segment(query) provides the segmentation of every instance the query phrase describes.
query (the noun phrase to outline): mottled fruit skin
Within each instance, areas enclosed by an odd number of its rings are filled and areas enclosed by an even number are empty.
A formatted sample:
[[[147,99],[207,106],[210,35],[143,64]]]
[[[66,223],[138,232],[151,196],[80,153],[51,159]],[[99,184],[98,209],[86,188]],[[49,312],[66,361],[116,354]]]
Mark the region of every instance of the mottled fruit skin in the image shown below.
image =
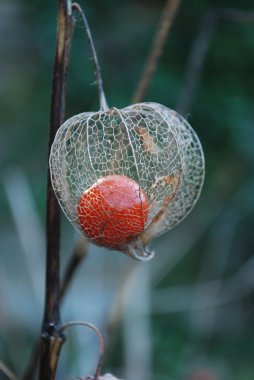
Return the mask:
[[[149,210],[149,205],[147,197],[145,193],[135,181],[128,177],[123,175],[110,175],[99,179],[91,187],[84,192],[79,201],[77,208],[78,217],[80,226],[87,237],[93,239],[95,244],[114,249],[124,249],[124,246],[135,237],[141,234],[144,230],[145,225],[147,221]]]

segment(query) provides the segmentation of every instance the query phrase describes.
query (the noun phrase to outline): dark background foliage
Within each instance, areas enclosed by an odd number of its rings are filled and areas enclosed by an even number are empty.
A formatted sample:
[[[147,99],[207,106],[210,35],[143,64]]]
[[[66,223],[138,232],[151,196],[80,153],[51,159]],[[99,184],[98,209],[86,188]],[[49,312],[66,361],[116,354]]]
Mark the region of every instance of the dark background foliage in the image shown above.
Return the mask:
[[[253,177],[254,155],[254,78],[253,74],[254,40],[254,23],[220,21],[212,36],[195,94],[191,100],[191,107],[185,115],[198,134],[204,148],[207,174],[203,193],[196,209],[188,220],[154,244],[157,251],[156,261],[175,252],[176,265],[166,273],[158,269],[150,287],[152,310],[149,317],[152,358],[150,378],[155,380],[170,379],[200,379],[193,374],[203,371],[213,373],[214,379],[249,380],[254,378],[253,282],[254,266],[252,258],[254,247],[253,231],[254,223],[254,181]],[[24,251],[38,250],[39,242],[30,230],[31,214],[26,207],[32,206],[40,225],[44,224],[48,126],[56,21],[56,1],[9,0],[0,4],[0,56],[1,138],[0,161],[2,177],[0,185],[1,227],[0,302],[0,358],[18,373],[23,370],[33,343],[39,332],[43,300],[42,288],[36,293],[31,292],[31,266]],[[88,17],[100,60],[105,90],[109,105],[121,108],[129,104],[143,67],[165,1],[90,1],[81,2]],[[207,12],[216,9],[232,8],[249,12],[254,11],[254,0],[182,0],[179,10],[145,100],[158,102],[174,109],[178,106],[185,80],[185,74],[190,53],[202,21]],[[63,319],[90,318],[106,331],[108,316],[129,259],[94,247],[88,260],[82,266],[63,307]],[[73,42],[68,80],[66,117],[85,111],[98,110],[98,101],[90,55],[82,24],[78,19]],[[128,379],[124,374],[125,340],[124,328],[121,321],[109,336],[105,367]],[[61,376],[78,374],[83,362],[94,363],[84,333],[84,343],[70,338],[69,350],[65,349],[65,363],[60,366]],[[66,262],[74,239],[72,226],[63,217],[62,261]],[[39,257],[34,273],[43,286],[43,259]],[[219,281],[204,289],[202,295],[196,284],[215,280]],[[22,220],[28,231],[17,228]],[[30,197],[27,201],[24,186],[28,186]],[[207,307],[196,307],[198,302],[208,303]],[[187,244],[185,248],[179,248],[181,239]],[[161,295],[170,288],[167,299]],[[91,290],[82,294],[81,287]],[[187,299],[184,307],[178,306]],[[42,298],[35,300],[36,294]]]

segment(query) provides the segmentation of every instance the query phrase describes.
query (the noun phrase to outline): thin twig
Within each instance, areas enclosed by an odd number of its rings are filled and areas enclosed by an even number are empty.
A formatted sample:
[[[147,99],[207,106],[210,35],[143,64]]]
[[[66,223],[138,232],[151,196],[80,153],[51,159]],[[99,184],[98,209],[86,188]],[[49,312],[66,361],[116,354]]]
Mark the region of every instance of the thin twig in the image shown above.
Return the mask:
[[[204,17],[201,22],[200,28],[198,33],[194,41],[189,58],[183,86],[176,109],[180,114],[185,115],[188,111],[190,107],[193,98],[200,79],[201,74],[208,48],[216,27],[217,19],[212,12],[208,12]]]
[[[76,271],[87,254],[88,242],[84,237],[80,237],[75,246],[72,254],[66,267],[65,273],[64,274],[60,292],[60,298],[62,302],[62,300],[76,272]]]
[[[227,8],[223,9],[219,9],[214,11],[215,16],[220,20],[223,20],[237,22],[245,22],[243,23],[253,22],[254,20],[254,13],[253,11],[249,12],[243,11],[236,9]]]
[[[47,205],[47,246],[46,269],[46,282],[45,297],[44,316],[42,328],[40,367],[40,380],[54,380],[58,357],[64,340],[62,334],[59,330],[61,324],[59,306],[60,297],[59,276],[59,268],[60,264],[59,255],[60,227],[60,212],[58,203],[52,187],[49,169],[48,170]],[[66,77],[69,60],[71,38],[73,21],[71,4],[70,0],[58,0],[58,23],[54,71],[51,106],[51,111],[49,141],[49,152],[56,133],[59,127],[64,121],[65,103],[65,92]]]
[[[1,372],[10,380],[17,380],[17,378],[7,366],[1,361],[0,362],[0,372]]]
[[[72,5],[73,10],[77,10],[80,14],[83,21],[88,39],[92,53],[92,57],[95,69],[96,82],[98,87],[99,98],[100,102],[100,110],[105,111],[109,108],[106,100],[103,88],[103,82],[101,76],[101,71],[95,47],[90,29],[87,19],[83,10],[79,4],[75,2]]]
[[[139,102],[143,99],[148,87],[160,56],[166,41],[166,39],[180,3],[180,0],[168,0],[162,12],[161,18],[160,20],[158,29],[153,40],[152,46],[144,69],[136,90],[133,97],[133,102],[135,103]]]
[[[235,22],[244,22],[246,23],[254,21],[254,12],[246,12],[233,9],[215,9],[207,12],[202,19],[198,33],[193,43],[188,61],[184,82],[176,109],[180,114],[185,115],[189,110],[201,77],[202,71],[207,53],[210,43],[220,21]]]
[[[97,327],[90,323],[83,321],[72,321],[65,324],[61,327],[60,331],[63,332],[68,328],[74,326],[80,326],[87,327],[94,331],[98,337],[99,338],[100,346],[100,350],[99,357],[96,368],[94,377],[91,379],[95,380],[99,380],[101,366],[104,353],[105,347],[104,339],[102,335],[98,329],[97,328]]]

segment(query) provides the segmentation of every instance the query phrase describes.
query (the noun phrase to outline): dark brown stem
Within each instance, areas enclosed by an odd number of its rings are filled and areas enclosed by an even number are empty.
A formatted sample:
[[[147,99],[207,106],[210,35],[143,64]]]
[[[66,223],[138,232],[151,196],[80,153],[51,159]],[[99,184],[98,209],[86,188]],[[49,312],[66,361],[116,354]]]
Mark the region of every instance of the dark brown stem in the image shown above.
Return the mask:
[[[39,376],[40,380],[54,380],[57,363],[61,347],[64,341],[63,335],[60,331],[61,323],[59,307],[60,296],[59,275],[60,260],[59,259],[60,223],[60,209],[52,187],[49,169],[48,170],[47,201],[46,212],[47,217],[46,238],[47,242],[46,263],[46,281],[45,296],[44,315],[42,327],[40,358],[40,367]],[[69,59],[73,20],[72,15],[71,1],[67,0],[58,0],[58,22],[54,71],[52,87],[51,113],[49,139],[49,151],[54,140],[56,132],[64,120],[65,104],[65,92],[66,77]]]
[[[136,103],[142,101],[152,78],[152,76],[156,68],[159,58],[161,54],[166,41],[166,39],[180,3],[180,0],[168,0],[162,12],[161,20],[160,20],[158,29],[153,40],[152,46],[144,69],[136,90],[133,97],[133,102]]]

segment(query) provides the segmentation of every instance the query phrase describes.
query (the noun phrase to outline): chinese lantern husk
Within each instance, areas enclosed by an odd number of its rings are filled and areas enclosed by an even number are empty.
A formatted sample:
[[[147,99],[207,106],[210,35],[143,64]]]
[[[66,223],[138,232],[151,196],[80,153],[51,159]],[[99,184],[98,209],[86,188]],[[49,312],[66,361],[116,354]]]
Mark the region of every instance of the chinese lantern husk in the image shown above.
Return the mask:
[[[106,111],[83,113],[68,119],[59,129],[51,150],[50,161],[51,177],[53,186],[60,204],[67,217],[79,232],[83,233],[80,227],[77,212],[77,205],[82,194],[101,178],[112,175],[124,175],[134,180],[146,194],[149,202],[149,214],[144,226],[144,232],[122,246],[122,251],[138,259],[147,259],[152,257],[151,253],[143,248],[143,244],[167,231],[172,228],[185,218],[195,205],[200,194],[204,178],[204,158],[201,145],[196,134],[186,120],[175,112],[157,103],[138,103],[120,110],[113,108]]]

